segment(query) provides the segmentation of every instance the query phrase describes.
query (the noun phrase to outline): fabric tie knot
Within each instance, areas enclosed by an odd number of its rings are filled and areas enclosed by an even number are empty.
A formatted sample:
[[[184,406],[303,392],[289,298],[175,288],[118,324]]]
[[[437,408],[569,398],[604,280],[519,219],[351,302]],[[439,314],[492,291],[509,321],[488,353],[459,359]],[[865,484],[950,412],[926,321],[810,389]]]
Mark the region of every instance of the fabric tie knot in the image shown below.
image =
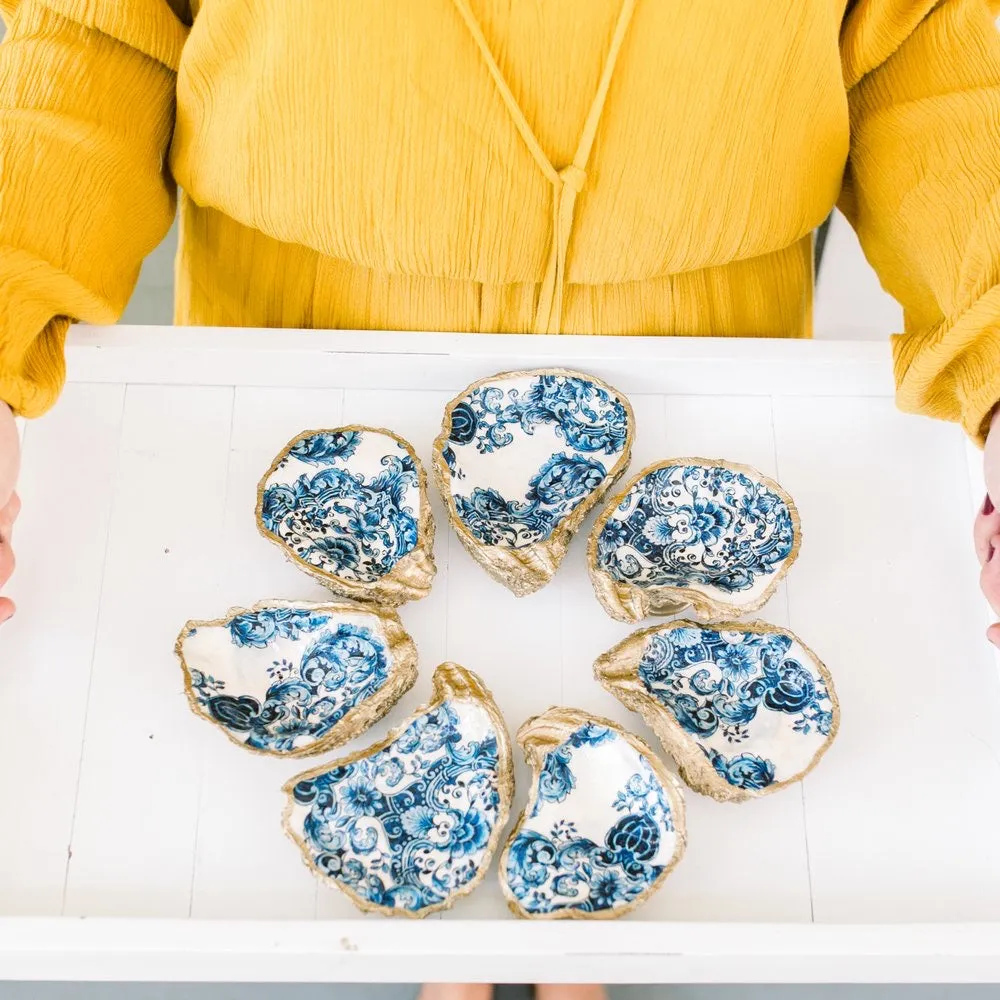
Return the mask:
[[[563,299],[567,273],[567,253],[572,232],[575,201],[587,181],[586,167],[595,141],[599,121],[607,99],[615,66],[638,0],[623,0],[596,92],[585,122],[573,161],[558,171],[547,156],[518,104],[493,55],[468,0],[454,0],[454,4],[478,48],[517,129],[540,170],[552,185],[552,219],[549,252],[535,313],[534,331],[541,334],[556,334],[562,332]]]
[[[558,176],[564,186],[571,189],[576,193],[580,193],[584,187],[587,177],[586,171],[574,164],[571,164],[559,171]]]

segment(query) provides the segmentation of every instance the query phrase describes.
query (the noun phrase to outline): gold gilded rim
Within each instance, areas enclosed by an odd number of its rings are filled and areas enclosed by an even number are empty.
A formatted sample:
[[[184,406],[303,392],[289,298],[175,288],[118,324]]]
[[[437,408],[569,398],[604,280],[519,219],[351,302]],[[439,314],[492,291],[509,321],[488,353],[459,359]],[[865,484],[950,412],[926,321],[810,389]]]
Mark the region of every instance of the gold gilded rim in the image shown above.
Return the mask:
[[[485,878],[507,822],[514,793],[514,772],[511,745],[504,719],[490,691],[475,673],[455,663],[447,662],[437,666],[432,679],[432,699],[418,709],[381,741],[347,756],[331,761],[291,778],[281,788],[287,799],[282,816],[282,826],[285,833],[299,848],[303,862],[321,881],[334,887],[348,896],[357,908],[366,913],[380,913],[387,916],[420,919],[434,913],[449,910],[458,899],[471,893]],[[313,863],[308,846],[290,824],[295,805],[292,791],[299,782],[317,777],[335,768],[346,766],[385,750],[417,719],[450,700],[476,702],[487,711],[496,733],[498,749],[497,784],[500,801],[495,824],[476,875],[442,902],[417,911],[403,910],[372,903],[362,897],[352,888],[325,874]]]
[[[607,718],[578,709],[555,707],[526,721],[518,731],[516,738],[533,773],[529,799],[507,839],[499,860],[498,878],[509,909],[517,917],[532,920],[548,920],[569,919],[598,920],[616,919],[633,911],[656,893],[683,857],[687,842],[685,805],[681,784],[646,742]],[[509,853],[526,820],[534,810],[537,802],[538,778],[546,755],[564,743],[575,730],[587,723],[592,723],[612,730],[629,744],[646,761],[666,791],[670,801],[675,834],[675,845],[671,860],[653,883],[632,900],[620,907],[594,912],[566,909],[536,914],[524,909],[511,891],[505,875]]]
[[[183,627],[175,643],[174,650],[183,672],[185,692],[190,709],[197,716],[225,734],[231,742],[254,754],[287,759],[304,758],[329,751],[361,735],[387,714],[403,695],[413,687],[417,677],[417,648],[394,610],[353,603],[323,603],[277,600],[263,600],[249,608],[231,607],[224,617],[212,620],[189,620]],[[386,682],[380,689],[348,711],[325,736],[304,747],[288,751],[281,751],[250,746],[229,729],[207,714],[198,702],[193,686],[190,668],[183,654],[184,643],[193,631],[199,628],[224,627],[235,617],[272,608],[291,608],[329,612],[334,615],[358,615],[374,617],[379,621],[392,659],[392,666]]]
[[[749,465],[699,457],[680,457],[658,461],[647,466],[635,475],[620,492],[610,499],[598,516],[588,538],[587,562],[589,575],[598,600],[612,618],[634,625],[648,616],[676,614],[688,609],[706,623],[716,623],[758,611],[770,600],[798,557],[802,540],[801,520],[797,507],[789,493],[775,480]],[[703,585],[693,585],[688,588],[666,586],[645,588],[617,580],[598,565],[597,548],[600,533],[618,506],[641,480],[658,469],[674,466],[687,465],[725,468],[757,480],[781,498],[789,510],[793,528],[792,548],[773,575],[766,588],[755,598],[742,604],[721,601],[712,597],[701,589]]]
[[[817,766],[832,744],[840,728],[841,710],[832,675],[820,658],[790,629],[761,621],[712,623],[712,630],[746,632],[763,635],[778,634],[787,636],[805,652],[825,683],[831,702],[832,722],[831,729],[809,764],[799,772],[756,792],[736,788],[716,773],[694,738],[684,731],[671,712],[647,691],[638,674],[639,663],[651,636],[681,628],[703,629],[708,624],[684,619],[639,630],[597,658],[593,667],[595,679],[628,709],[639,714],[655,733],[666,751],[677,763],[682,778],[693,790],[722,802],[741,802],[763,797],[802,780]]]
[[[629,400],[619,390],[594,375],[561,367],[501,372],[471,383],[446,405],[441,430],[433,444],[432,467],[435,484],[447,511],[449,522],[470,555],[494,579],[520,597],[533,593],[549,582],[564,558],[570,542],[591,510],[599,504],[625,473],[631,460],[635,436],[635,416]],[[545,375],[560,375],[587,381],[608,392],[624,406],[627,419],[626,442],[619,459],[607,474],[602,485],[573,510],[554,530],[548,539],[519,549],[484,545],[476,539],[459,516],[450,485],[450,472],[442,454],[450,436],[453,409],[478,388],[506,380]]]
[[[281,549],[288,560],[340,597],[357,601],[397,607],[411,600],[418,600],[429,594],[436,569],[433,554],[435,526],[428,496],[426,471],[412,444],[387,428],[358,424],[352,424],[333,428],[319,428],[303,430],[289,440],[276,456],[258,483],[255,511],[255,521],[259,534]],[[353,432],[385,435],[402,445],[414,462],[418,477],[419,510],[417,542],[413,550],[398,560],[389,573],[371,583],[347,580],[313,566],[296,553],[282,540],[264,527],[262,512],[264,494],[271,478],[297,442],[314,435]]]

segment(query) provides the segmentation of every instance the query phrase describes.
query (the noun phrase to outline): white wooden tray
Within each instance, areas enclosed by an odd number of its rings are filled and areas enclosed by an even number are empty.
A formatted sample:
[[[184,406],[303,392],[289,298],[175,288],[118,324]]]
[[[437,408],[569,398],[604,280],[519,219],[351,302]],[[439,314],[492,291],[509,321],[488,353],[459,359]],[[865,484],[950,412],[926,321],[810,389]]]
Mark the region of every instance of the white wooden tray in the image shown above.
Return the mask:
[[[880,344],[116,329],[77,330],[69,350],[71,383],[53,414],[26,427],[15,619],[0,631],[0,975],[9,979],[653,981],[962,981],[1000,979],[1000,676],[986,644],[970,531],[973,498],[964,442],[957,429],[894,411],[888,349]],[[658,896],[627,921],[602,925],[522,924],[506,914],[494,876],[444,918],[414,923],[359,917],[343,896],[316,883],[280,830],[281,784],[304,765],[244,754],[188,712],[171,646],[182,622],[268,597],[317,598],[323,593],[258,536],[253,523],[254,485],[276,451],[300,428],[362,422],[389,425],[414,443],[426,461],[444,403],[467,383],[497,370],[558,364],[593,372],[630,395],[639,423],[634,468],[670,455],[725,456],[777,477],[798,501],[805,531],[801,559],[762,617],[792,626],[831,666],[843,706],[842,734],[823,764],[802,786],[735,808],[689,794],[690,851]],[[417,689],[368,738],[383,733],[427,696],[432,667],[449,658],[483,673],[511,726],[556,702],[602,712],[653,738],[590,679],[593,658],[629,632],[602,614],[586,578],[580,539],[551,586],[519,602],[477,568],[440,521],[438,581],[431,598],[402,610],[421,652]]]

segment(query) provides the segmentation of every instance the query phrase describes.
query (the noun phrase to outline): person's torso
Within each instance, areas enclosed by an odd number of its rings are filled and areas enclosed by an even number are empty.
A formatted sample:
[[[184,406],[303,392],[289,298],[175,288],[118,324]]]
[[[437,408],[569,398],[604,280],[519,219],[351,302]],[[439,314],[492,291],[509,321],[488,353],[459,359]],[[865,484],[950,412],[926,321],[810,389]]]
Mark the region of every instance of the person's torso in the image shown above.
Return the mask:
[[[172,168],[191,199],[269,236],[360,267],[388,273],[503,284],[542,282],[553,242],[553,184],[530,151],[455,0],[202,0],[181,63]],[[638,0],[612,75],[575,209],[565,269],[567,282],[596,285],[646,280],[748,260],[795,245],[825,218],[839,191],[850,142],[838,40],[845,0]],[[571,163],[598,85],[622,5],[621,0],[470,0],[471,11],[524,119],[556,171]]]

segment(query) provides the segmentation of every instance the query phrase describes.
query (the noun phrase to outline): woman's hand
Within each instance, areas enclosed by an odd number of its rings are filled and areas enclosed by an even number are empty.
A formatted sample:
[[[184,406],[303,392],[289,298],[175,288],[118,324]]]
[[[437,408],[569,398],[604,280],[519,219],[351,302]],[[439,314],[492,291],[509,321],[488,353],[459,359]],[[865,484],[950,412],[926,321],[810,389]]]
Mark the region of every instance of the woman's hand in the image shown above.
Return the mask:
[[[0,402],[0,591],[13,573],[15,563],[11,539],[13,526],[20,509],[20,501],[15,490],[19,470],[20,444],[13,413],[5,403]],[[0,596],[0,625],[13,615],[15,607],[11,599]]]
[[[981,587],[994,612],[1000,617],[1000,506],[1000,416],[1000,406],[994,414],[985,449],[984,468],[987,490],[987,495],[975,522],[974,533],[976,550],[981,566]],[[988,631],[988,638],[1000,648],[1000,624],[994,624]]]

